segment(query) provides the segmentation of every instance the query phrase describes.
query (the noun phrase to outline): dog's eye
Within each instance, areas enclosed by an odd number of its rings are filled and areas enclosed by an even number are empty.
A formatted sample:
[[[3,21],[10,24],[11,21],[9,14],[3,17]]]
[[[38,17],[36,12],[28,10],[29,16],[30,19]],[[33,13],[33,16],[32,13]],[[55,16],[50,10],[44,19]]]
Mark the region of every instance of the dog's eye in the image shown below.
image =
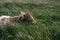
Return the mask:
[[[26,16],[25,14],[24,17]]]

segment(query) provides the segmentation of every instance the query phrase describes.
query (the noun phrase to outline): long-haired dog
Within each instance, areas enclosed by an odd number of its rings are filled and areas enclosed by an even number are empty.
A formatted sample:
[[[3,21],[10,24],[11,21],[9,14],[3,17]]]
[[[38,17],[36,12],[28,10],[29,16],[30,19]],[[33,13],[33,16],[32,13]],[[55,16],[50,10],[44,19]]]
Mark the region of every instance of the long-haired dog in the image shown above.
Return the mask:
[[[13,22],[18,22],[18,23],[22,21],[24,22],[25,21],[31,24],[37,23],[36,22],[33,17],[30,13],[21,12],[22,15],[16,16],[11,17],[13,16],[0,16],[0,25],[13,24],[15,23]]]

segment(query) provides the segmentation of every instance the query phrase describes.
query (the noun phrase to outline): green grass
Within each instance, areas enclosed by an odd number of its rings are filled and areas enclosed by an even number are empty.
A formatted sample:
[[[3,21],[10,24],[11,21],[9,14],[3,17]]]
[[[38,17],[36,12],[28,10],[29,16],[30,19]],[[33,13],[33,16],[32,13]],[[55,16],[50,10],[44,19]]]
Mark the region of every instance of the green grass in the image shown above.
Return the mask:
[[[17,22],[15,26],[11,26],[5,25],[8,27],[3,30],[4,29],[0,29],[0,39],[3,40],[60,40],[60,6],[55,4],[31,4],[27,3],[29,4],[19,3],[3,3],[1,4],[0,5],[0,15],[7,15],[12,16],[19,15],[21,11],[30,12],[33,16],[35,19],[37,23],[33,25],[25,23],[20,23],[19,25]]]

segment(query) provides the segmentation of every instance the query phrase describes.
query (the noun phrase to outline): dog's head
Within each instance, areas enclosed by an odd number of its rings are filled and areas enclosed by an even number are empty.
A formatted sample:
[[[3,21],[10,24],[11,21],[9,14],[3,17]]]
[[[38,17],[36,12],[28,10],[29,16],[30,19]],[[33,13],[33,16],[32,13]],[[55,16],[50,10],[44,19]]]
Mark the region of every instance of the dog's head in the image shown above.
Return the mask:
[[[33,17],[30,13],[24,13],[24,14],[20,16],[18,20],[23,21],[27,21],[28,23],[35,24],[36,22]]]

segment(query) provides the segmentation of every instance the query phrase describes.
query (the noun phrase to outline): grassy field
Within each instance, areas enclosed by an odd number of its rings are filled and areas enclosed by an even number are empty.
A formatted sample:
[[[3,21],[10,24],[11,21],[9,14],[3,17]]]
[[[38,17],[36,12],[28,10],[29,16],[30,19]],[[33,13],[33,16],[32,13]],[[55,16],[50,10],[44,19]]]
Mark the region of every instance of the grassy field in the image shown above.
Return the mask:
[[[15,26],[11,26],[10,24],[10,26],[6,25],[8,27],[4,29],[5,30],[0,29],[0,40],[60,40],[60,5],[54,4],[36,4],[26,3],[28,4],[24,3],[26,4],[22,3],[0,3],[0,16],[3,15],[9,15],[10,16],[19,15],[21,11],[23,11],[31,13],[37,22],[37,23],[33,25],[26,23],[20,23],[19,25],[17,22]]]

